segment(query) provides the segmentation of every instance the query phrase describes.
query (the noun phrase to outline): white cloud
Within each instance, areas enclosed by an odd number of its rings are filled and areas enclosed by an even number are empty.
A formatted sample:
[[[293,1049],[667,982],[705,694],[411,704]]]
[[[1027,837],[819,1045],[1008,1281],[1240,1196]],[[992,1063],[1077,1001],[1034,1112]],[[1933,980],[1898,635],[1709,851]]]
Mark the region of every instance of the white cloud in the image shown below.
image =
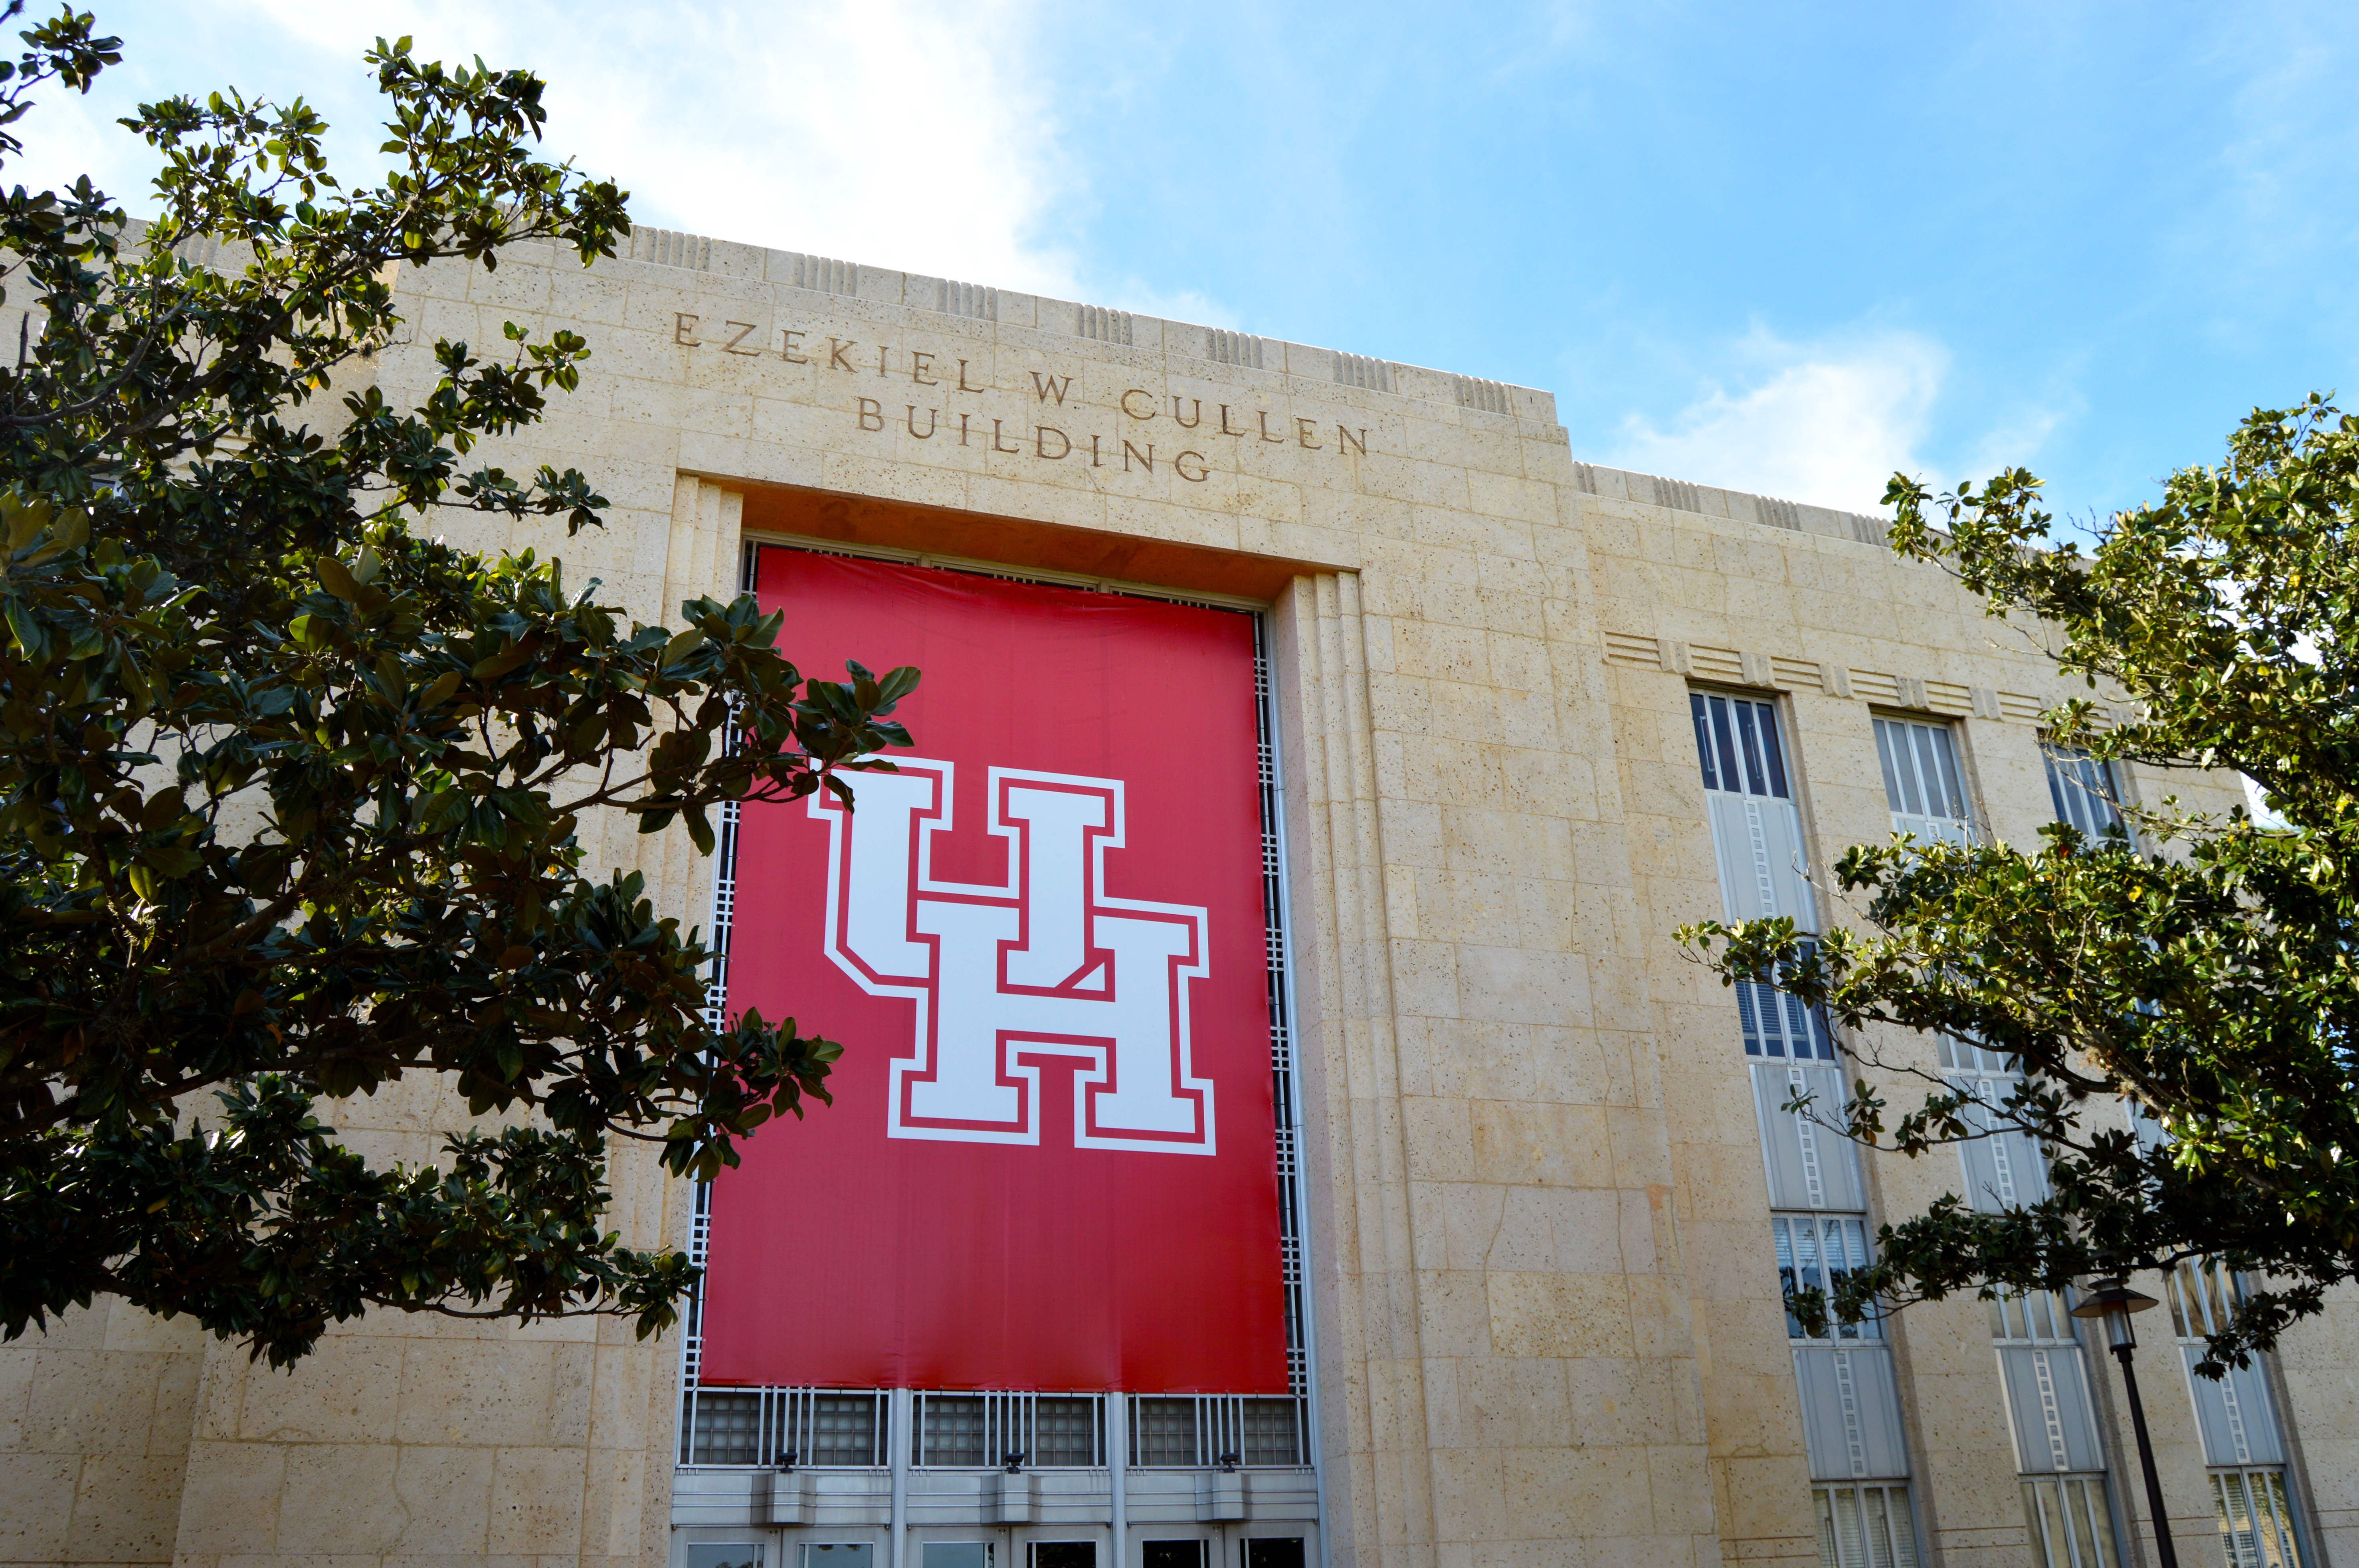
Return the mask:
[[[2067,395],[2060,399],[2061,406],[2041,405],[2023,406],[1984,434],[1972,448],[1972,453],[1959,471],[1919,478],[1938,477],[1946,485],[1949,481],[1969,480],[1978,483],[2004,470],[2032,465],[2033,458],[2071,415],[2079,413],[2086,401],[2076,395]]]
[[[1625,419],[1614,460],[1618,466],[1721,487],[1859,512],[1878,512],[1886,481],[1896,470],[1918,471],[1918,447],[1930,429],[1931,410],[1949,367],[1949,355],[1940,344],[1920,335],[1889,330],[1835,344],[1795,345],[1757,331],[1738,346],[1736,356],[1751,384],[1734,392],[1715,382],[1662,427],[1636,414]]]
[[[799,0],[776,5],[665,3],[592,7],[544,0],[385,0],[326,5],[312,0],[213,0],[211,5],[125,5],[103,20],[125,35],[131,55],[114,86],[118,101],[103,112],[72,113],[52,93],[16,178],[52,179],[69,164],[94,167],[126,192],[144,185],[144,163],[126,134],[103,124],[138,95],[211,89],[228,78],[283,98],[299,90],[338,124],[341,157],[375,146],[363,133],[382,116],[359,56],[375,37],[410,34],[420,58],[528,67],[549,82],[547,147],[631,189],[641,222],[1001,286],[1071,296],[1076,268],[1054,225],[1083,194],[1076,160],[1065,157],[1049,90],[1026,66],[1040,51],[1031,0],[869,0],[855,8]]]

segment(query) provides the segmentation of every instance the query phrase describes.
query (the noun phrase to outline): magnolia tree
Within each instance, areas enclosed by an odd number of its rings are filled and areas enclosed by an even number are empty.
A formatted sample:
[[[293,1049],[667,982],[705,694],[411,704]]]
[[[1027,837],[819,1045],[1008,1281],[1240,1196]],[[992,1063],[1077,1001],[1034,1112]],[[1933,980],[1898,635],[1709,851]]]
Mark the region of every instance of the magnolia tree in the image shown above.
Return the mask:
[[[145,232],[91,184],[0,196],[0,286],[23,319],[0,392],[0,1313],[7,1337],[103,1295],[196,1320],[279,1364],[305,1355],[327,1325],[375,1306],[521,1320],[581,1310],[631,1315],[642,1336],[669,1323],[693,1272],[683,1254],[628,1249],[602,1227],[610,1139],[650,1141],[671,1173],[710,1176],[766,1121],[819,1098],[840,1047],[749,1012],[715,1030],[701,1016],[712,955],[653,906],[636,874],[591,874],[578,834],[590,813],[629,813],[646,833],[679,822],[707,853],[721,802],[801,797],[908,737],[888,717],[916,672],[807,681],[773,649],[779,623],[747,598],[685,603],[681,628],[638,625],[547,558],[473,554],[433,537],[432,521],[454,511],[593,528],[605,503],[582,473],[469,465],[477,442],[531,427],[591,352],[580,336],[508,329],[496,354],[436,342],[440,379],[416,407],[389,405],[368,373],[395,330],[395,264],[495,267],[506,246],[549,243],[590,264],[627,232],[624,191],[536,157],[543,84],[527,73],[424,64],[402,39],[368,54],[390,109],[382,182],[351,189],[327,171],[315,113],[226,95],[147,103],[123,123],[163,158]],[[373,1163],[337,1139],[337,1103],[425,1074],[476,1117],[426,1163]],[[71,12],[26,32],[22,59],[0,66],[0,158],[39,90],[86,90],[120,48]]]
[[[2158,503],[2114,516],[2089,555],[2052,543],[2037,479],[2019,469],[1940,498],[1896,476],[1892,545],[1905,557],[1937,562],[2049,643],[2063,671],[2125,693],[2133,719],[2106,729],[2088,698],[2047,716],[2057,742],[2158,768],[2234,769],[2267,791],[2270,817],[2186,811],[2174,800],[2125,810],[2132,834],[2093,838],[2058,824],[2035,845],[1889,843],[1848,849],[1833,871],[1859,921],[1809,940],[1784,921],[1700,925],[1682,933],[1726,978],[1772,981],[1849,1025],[1883,1024],[1968,1039],[2006,1058],[2021,1076],[1984,1108],[1938,1075],[1855,1046],[1863,1060],[1926,1092],[1897,1107],[1863,1078],[1844,1110],[1811,1107],[1862,1143],[1914,1157],[1973,1138],[2029,1135],[2048,1155],[2048,1195],[1987,1212],[1952,1195],[1881,1231],[1877,1259],[1812,1306],[1854,1321],[1872,1310],[1953,1293],[2047,1289],[2207,1259],[2254,1278],[2230,1319],[2211,1338],[2204,1369],[2215,1375],[2321,1309],[2325,1291],[2359,1274],[2359,423],[2315,395],[2292,410],[2256,410],[2230,438],[2224,461],[2174,473]]]

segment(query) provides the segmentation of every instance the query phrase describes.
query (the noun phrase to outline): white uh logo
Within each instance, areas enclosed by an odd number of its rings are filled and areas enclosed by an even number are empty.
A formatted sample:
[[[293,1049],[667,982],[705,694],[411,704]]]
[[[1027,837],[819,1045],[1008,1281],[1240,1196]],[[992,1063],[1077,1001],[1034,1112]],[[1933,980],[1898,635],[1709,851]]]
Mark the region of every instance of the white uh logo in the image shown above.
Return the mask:
[[[1214,1153],[1213,1085],[1190,1074],[1188,982],[1208,973],[1206,911],[1105,895],[1104,854],[1125,844],[1123,782],[995,767],[989,771],[990,832],[1010,840],[1011,886],[938,882],[930,873],[934,835],[952,828],[952,762],[897,757],[897,773],[858,775],[854,814],[821,791],[809,810],[830,824],[826,953],[870,995],[907,998],[915,1004],[915,1056],[893,1061],[889,1136],[1037,1145],[1041,1063],[1054,1057],[1072,1060],[1076,1147]]]

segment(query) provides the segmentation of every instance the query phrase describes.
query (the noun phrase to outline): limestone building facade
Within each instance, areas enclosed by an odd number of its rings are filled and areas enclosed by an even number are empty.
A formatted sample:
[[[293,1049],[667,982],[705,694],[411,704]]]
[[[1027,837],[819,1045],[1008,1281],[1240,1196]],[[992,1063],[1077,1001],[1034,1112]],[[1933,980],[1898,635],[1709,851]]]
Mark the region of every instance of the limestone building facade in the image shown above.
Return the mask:
[[[625,255],[586,270],[550,253],[404,274],[405,333],[376,362],[389,398],[423,396],[438,337],[497,344],[505,322],[582,332],[594,349],[579,392],[493,461],[582,467],[614,504],[602,532],[451,531],[469,544],[554,553],[650,622],[741,585],[752,546],[824,550],[1250,610],[1263,634],[1294,1023],[1302,1302],[1295,1424],[1223,1454],[1215,1435],[1174,1439],[1162,1406],[1116,1391],[1083,1400],[1065,1462],[1007,1469],[924,1411],[1047,1422],[991,1390],[699,1390],[684,1346],[593,1320],[508,1331],[385,1315],[345,1326],[289,1375],[192,1329],[104,1304],[0,1350],[0,1563],[85,1564],[887,1568],[1699,1568],[1773,1562],[1843,1568],[2150,1568],[2156,1552],[2113,1364],[2054,1301],[1922,1305],[1862,1337],[1810,1339],[1783,1310],[1780,1276],[1807,1281],[1858,1255],[1878,1223],[1951,1190],[2005,1195],[2040,1179],[2023,1149],[1867,1163],[1781,1110],[1790,1088],[1839,1083],[1826,1031],[1684,961],[1669,933],[1725,911],[1844,920],[1822,871],[1843,847],[1908,828],[2027,840],[2053,816],[2103,812],[2091,768],[2044,749],[2037,716],[2070,693],[2049,662],[1936,570],[1896,560],[1876,520],[1580,462],[1544,391],[941,278],[641,228]],[[2226,1390],[2189,1381],[2178,1348],[2233,1283],[2190,1273],[2146,1321],[2141,1365],[2173,1530],[2189,1568],[2359,1565],[2359,1312],[2348,1295]],[[340,1108],[339,1123],[375,1155],[429,1158],[452,1108],[408,1085]],[[698,1194],[647,1164],[617,1167],[614,1223],[635,1244],[698,1244]],[[592,859],[642,867],[684,920],[710,918],[717,863],[611,824]],[[2233,782],[2125,773],[2109,784],[2132,796],[2231,797]],[[1930,1072],[1987,1076],[2002,1065],[1930,1040],[1883,1043]],[[743,1432],[799,1432],[794,1469]],[[1186,1419],[1215,1425],[1261,1414],[1210,1401]]]

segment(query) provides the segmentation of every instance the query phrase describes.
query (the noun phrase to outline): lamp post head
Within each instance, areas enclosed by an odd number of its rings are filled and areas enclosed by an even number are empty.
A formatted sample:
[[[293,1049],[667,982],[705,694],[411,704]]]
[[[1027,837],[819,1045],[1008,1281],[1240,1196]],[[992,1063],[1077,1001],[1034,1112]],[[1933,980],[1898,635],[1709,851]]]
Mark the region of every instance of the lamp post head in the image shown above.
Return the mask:
[[[2122,1277],[2095,1281],[2093,1288],[2071,1310],[2074,1317],[2104,1320],[2112,1349],[2136,1349],[2136,1339],[2130,1315],[2159,1305],[2157,1299],[2128,1288]]]

